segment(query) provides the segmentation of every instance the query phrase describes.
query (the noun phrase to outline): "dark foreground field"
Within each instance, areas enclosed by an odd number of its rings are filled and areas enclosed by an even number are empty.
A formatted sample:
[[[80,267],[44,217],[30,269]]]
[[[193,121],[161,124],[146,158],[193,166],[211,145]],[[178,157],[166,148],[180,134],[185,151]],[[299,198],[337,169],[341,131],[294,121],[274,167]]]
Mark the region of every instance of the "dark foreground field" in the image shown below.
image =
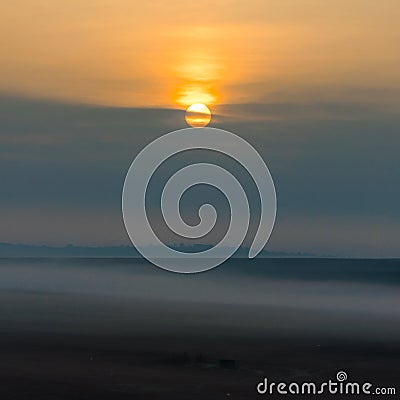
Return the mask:
[[[164,337],[162,333],[139,337],[131,337],[92,335],[18,335],[1,339],[0,384],[1,399],[183,399],[239,399],[262,398],[255,390],[256,384],[266,376],[272,381],[298,382],[307,381],[320,382],[333,379],[339,370],[345,370],[352,381],[361,382],[368,381],[379,387],[398,387],[400,372],[399,360],[400,350],[380,345],[361,345],[357,343],[331,343],[317,344],[313,341],[272,338],[236,338],[216,337],[210,332],[202,335],[189,337],[182,336]],[[223,368],[218,361],[226,358],[236,360],[236,369]],[[329,396],[336,399],[342,396]]]
[[[201,275],[196,278],[179,277],[154,270],[149,274],[140,266],[134,275],[117,262],[110,267],[109,261],[81,262],[77,265],[61,266],[60,262],[8,262],[3,262],[0,300],[0,399],[97,399],[237,399],[272,398],[256,394],[256,385],[265,377],[274,382],[319,382],[334,380],[338,371],[344,370],[351,382],[372,382],[373,388],[400,387],[399,302],[399,287],[396,282],[361,282],[353,268],[350,283],[330,276],[328,280],[288,276],[290,270],[281,265],[286,277],[247,277],[239,274],[232,277],[224,271]],[[325,394],[317,396],[272,396],[276,398],[371,398],[371,396],[342,396]],[[32,268],[38,273],[32,278]],[[397,396],[380,396],[389,399]]]

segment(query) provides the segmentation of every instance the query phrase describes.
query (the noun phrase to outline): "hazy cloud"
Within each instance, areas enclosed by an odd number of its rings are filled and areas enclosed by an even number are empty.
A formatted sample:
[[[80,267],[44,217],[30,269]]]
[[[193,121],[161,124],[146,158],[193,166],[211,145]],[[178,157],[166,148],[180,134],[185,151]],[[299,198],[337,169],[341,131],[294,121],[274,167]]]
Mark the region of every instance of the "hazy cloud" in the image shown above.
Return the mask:
[[[215,126],[238,133],[255,146],[266,160],[275,181],[278,197],[278,218],[275,232],[271,239],[271,250],[301,250],[332,254],[399,255],[397,238],[400,231],[400,189],[397,184],[400,173],[398,158],[400,121],[396,115],[372,105],[343,103],[298,103],[225,105],[216,110]],[[36,242],[113,243],[127,239],[121,222],[121,193],[124,177],[131,162],[140,149],[160,135],[172,130],[184,127],[183,111],[153,108],[122,108],[100,107],[4,97],[0,98],[0,160],[2,193],[0,214],[3,222],[0,232],[0,240]],[[105,214],[108,220],[107,235],[98,235],[99,229],[105,222]],[[80,226],[83,217],[87,212],[91,215],[83,230]],[[68,223],[56,225],[44,221],[64,220],[68,214]],[[380,241],[386,245],[378,245],[374,233],[379,232]]]

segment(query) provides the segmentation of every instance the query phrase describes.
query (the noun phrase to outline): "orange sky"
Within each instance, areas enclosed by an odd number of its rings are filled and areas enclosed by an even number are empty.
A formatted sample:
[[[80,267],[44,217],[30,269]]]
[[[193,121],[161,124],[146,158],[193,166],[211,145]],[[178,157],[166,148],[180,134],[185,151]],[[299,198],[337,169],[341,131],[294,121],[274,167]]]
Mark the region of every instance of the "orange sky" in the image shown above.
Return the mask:
[[[335,95],[337,88],[361,88],[397,91],[400,87],[400,30],[399,26],[400,4],[399,0],[328,0],[324,1],[300,0],[206,1],[196,2],[178,1],[88,0],[84,1],[36,0],[16,0],[0,4],[0,92],[22,95],[110,105],[184,107],[192,103],[201,102],[208,104],[291,100],[295,96],[302,97],[306,93],[316,93],[327,98]]]

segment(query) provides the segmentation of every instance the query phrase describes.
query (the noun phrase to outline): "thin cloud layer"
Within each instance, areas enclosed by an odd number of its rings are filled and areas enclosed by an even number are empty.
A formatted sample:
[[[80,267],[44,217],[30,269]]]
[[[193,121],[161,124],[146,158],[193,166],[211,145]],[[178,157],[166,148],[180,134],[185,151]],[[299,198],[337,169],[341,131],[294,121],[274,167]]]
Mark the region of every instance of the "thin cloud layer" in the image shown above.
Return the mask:
[[[275,181],[279,203],[277,223],[269,245],[270,250],[302,251],[323,254],[370,256],[398,256],[398,234],[400,230],[400,189],[396,184],[400,171],[397,154],[400,143],[398,134],[400,122],[397,116],[378,106],[365,106],[350,103],[292,104],[262,104],[224,105],[213,125],[238,133],[255,146],[267,162]],[[122,223],[120,206],[122,186],[126,171],[136,154],[148,143],[166,132],[184,127],[184,115],[182,111],[153,108],[119,108],[90,106],[6,97],[0,99],[0,115],[3,122],[0,128],[2,193],[0,208],[1,220],[0,241],[60,244],[128,244]],[[250,116],[259,114],[280,116],[278,118],[259,120]],[[245,110],[246,116],[241,117],[237,109]],[[229,116],[230,112],[237,116],[233,121]],[[290,119],[285,118],[285,114],[292,114]]]

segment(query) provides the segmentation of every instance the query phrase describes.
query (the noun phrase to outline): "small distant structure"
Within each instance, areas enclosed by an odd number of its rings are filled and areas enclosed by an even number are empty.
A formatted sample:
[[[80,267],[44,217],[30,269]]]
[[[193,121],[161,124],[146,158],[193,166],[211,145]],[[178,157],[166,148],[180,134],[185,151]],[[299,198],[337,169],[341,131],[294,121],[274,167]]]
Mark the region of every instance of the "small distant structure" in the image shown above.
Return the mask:
[[[237,368],[236,361],[233,359],[220,359],[218,363],[219,367],[222,369],[228,369],[233,370]]]
[[[195,363],[200,364],[206,363],[205,362],[206,360],[202,353],[199,353],[195,358]]]

